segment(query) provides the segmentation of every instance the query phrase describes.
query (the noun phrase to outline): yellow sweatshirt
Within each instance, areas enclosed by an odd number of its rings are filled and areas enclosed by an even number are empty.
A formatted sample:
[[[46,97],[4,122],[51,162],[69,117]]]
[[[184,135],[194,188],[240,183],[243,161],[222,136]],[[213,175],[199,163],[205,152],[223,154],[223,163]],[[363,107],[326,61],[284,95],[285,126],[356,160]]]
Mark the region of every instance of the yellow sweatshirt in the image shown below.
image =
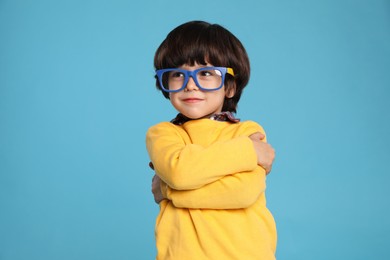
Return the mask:
[[[205,260],[209,259],[218,260],[228,260],[232,259],[247,260],[262,260],[275,259],[275,255],[277,235],[274,220],[266,205],[265,193],[266,183],[265,170],[257,164],[257,159],[253,144],[248,136],[256,132],[264,132],[261,126],[254,122],[248,121],[238,123],[222,122],[209,119],[190,120],[181,126],[166,122],[160,123],[150,128],[147,133],[146,142],[148,152],[156,173],[162,180],[161,188],[165,199],[160,204],[160,211],[156,221],[155,234],[156,234],[157,260]]]

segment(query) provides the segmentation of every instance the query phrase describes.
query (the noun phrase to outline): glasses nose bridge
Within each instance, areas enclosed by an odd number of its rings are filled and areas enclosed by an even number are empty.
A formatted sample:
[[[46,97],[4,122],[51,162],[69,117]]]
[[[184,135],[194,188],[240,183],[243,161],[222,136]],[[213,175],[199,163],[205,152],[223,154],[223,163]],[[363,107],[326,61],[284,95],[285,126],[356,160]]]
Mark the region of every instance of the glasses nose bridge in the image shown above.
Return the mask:
[[[187,71],[188,81],[190,77],[196,82],[196,75],[197,71],[195,70],[191,71]]]
[[[199,90],[198,82],[196,78],[197,71],[195,70],[191,71],[186,71],[187,79],[186,78],[185,88],[186,88],[190,87],[188,86],[190,82],[190,78],[192,78],[193,84],[192,82],[192,86],[198,88]]]

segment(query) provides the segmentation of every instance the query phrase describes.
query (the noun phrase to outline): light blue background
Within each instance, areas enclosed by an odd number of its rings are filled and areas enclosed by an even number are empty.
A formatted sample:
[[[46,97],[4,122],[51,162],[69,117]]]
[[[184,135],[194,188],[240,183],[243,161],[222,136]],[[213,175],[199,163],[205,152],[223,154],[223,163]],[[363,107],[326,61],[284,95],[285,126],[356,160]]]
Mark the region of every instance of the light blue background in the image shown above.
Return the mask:
[[[183,22],[199,19],[221,24],[234,33],[244,44],[251,58],[252,77],[239,105],[238,118],[258,121],[266,129],[270,143],[276,148],[277,156],[273,170],[268,179],[268,205],[275,217],[279,230],[278,259],[300,260],[359,259],[389,259],[390,223],[389,201],[390,123],[389,111],[390,63],[390,2],[385,0],[367,0],[193,1],[126,1],[116,0],[98,1],[0,0],[0,260],[153,259],[155,255],[154,240],[154,220],[158,211],[150,192],[151,176],[144,141],[146,128],[161,121],[171,119],[176,113],[154,87],[153,56],[156,49],[169,31]]]

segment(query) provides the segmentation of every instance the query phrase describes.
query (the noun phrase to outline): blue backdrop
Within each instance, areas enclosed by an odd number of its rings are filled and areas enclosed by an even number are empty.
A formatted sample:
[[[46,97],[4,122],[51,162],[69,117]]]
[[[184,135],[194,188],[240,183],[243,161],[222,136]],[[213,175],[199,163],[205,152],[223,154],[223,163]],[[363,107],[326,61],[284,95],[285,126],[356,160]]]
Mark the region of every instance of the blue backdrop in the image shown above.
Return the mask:
[[[171,29],[186,21],[199,19],[223,25],[235,34],[248,50],[252,65],[252,77],[239,105],[238,118],[256,120],[266,128],[269,141],[277,150],[277,157],[268,181],[268,205],[276,219],[279,236],[277,259],[301,260],[358,259],[389,259],[390,223],[389,192],[390,129],[389,106],[390,70],[390,2],[386,0],[335,0],[319,1],[291,0],[269,1],[263,0],[241,1],[133,1],[118,0],[102,1],[0,0],[0,260],[153,259],[155,255],[154,238],[154,221],[158,210],[149,191],[153,172],[149,169],[144,140],[146,131],[151,125],[173,118],[175,112],[154,86],[153,56],[157,47]]]

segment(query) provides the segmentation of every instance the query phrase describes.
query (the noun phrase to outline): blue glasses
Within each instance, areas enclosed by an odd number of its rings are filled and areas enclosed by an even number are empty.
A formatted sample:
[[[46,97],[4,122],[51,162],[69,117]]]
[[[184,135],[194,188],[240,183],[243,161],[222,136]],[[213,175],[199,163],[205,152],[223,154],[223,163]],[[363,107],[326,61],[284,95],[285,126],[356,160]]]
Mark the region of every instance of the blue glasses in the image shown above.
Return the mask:
[[[191,76],[198,88],[204,91],[211,91],[220,89],[224,83],[226,72],[234,77],[234,73],[232,68],[222,67],[204,67],[191,71],[175,68],[164,69],[158,70],[156,72],[159,83],[163,91],[168,92],[178,92],[184,90],[189,80]]]

